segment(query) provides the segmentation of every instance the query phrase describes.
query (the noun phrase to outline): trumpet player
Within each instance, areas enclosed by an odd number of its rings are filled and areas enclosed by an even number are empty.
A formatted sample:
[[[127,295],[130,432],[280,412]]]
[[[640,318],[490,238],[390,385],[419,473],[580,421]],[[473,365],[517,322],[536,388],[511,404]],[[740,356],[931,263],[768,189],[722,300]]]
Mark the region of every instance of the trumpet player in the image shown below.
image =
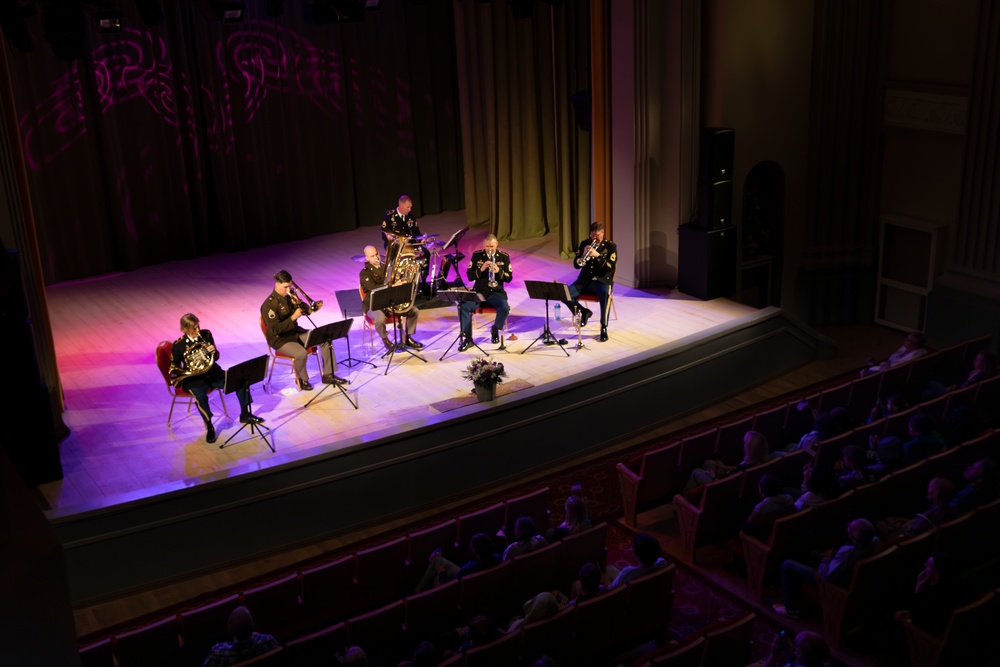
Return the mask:
[[[306,365],[308,351],[304,346],[307,330],[299,325],[298,320],[309,310],[309,305],[305,303],[293,293],[292,276],[286,271],[282,270],[274,274],[274,289],[261,306],[260,313],[266,328],[265,335],[269,346],[276,351],[293,358],[293,365],[299,389],[303,391],[310,391],[314,387],[310,384]],[[335,375],[336,363],[334,352],[330,343],[326,342],[319,346],[323,371],[322,379],[323,383],[340,385],[347,384],[346,380]]]
[[[369,245],[364,248],[365,264],[359,275],[360,288],[363,294],[363,310],[366,316],[371,322],[382,341],[387,351],[392,351],[393,344],[388,337],[386,329],[386,313],[380,310],[371,311],[371,291],[385,284],[386,279],[387,265],[382,263],[380,254],[375,247]],[[410,309],[398,316],[406,318],[406,334],[405,345],[416,350],[423,349],[423,345],[413,338],[416,331],[419,314],[419,310],[412,304]]]
[[[463,352],[473,346],[471,327],[472,313],[481,305],[493,307],[496,311],[495,321],[491,329],[491,342],[497,345],[500,341],[500,332],[503,328],[509,313],[509,306],[504,284],[512,280],[512,269],[509,254],[498,249],[498,239],[492,232],[485,237],[483,247],[472,254],[467,270],[467,278],[474,283],[472,289],[485,298],[482,303],[467,301],[461,303],[459,309],[459,318],[463,337],[458,349]]]
[[[608,341],[607,331],[609,311],[609,297],[617,261],[616,246],[613,242],[605,239],[605,228],[604,223],[596,221],[591,223],[589,238],[581,242],[573,264],[581,270],[579,276],[569,287],[571,301],[564,302],[573,313],[579,312],[581,316],[580,325],[585,327],[593,312],[582,306],[577,299],[580,294],[587,293],[597,295],[601,310],[601,329],[599,341]]]
[[[171,370],[175,385],[195,396],[199,412],[206,426],[206,441],[213,444],[217,438],[212,420],[213,416],[208,401],[208,392],[224,387],[225,373],[216,362],[220,355],[211,332],[200,328],[200,321],[193,313],[187,313],[180,318],[180,328],[183,335],[173,343]],[[250,412],[250,400],[248,388],[239,388],[236,393],[241,408],[240,421],[247,424],[258,424],[264,421]]]

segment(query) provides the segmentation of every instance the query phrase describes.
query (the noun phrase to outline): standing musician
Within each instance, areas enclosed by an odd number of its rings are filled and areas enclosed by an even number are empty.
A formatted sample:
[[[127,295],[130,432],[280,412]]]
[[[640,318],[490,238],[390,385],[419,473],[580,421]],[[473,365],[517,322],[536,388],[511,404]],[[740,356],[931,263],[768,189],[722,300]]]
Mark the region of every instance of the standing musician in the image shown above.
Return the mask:
[[[271,348],[294,359],[293,365],[300,391],[310,391],[314,387],[309,383],[306,367],[308,352],[304,346],[307,330],[301,327],[297,322],[302,315],[307,313],[309,306],[292,293],[292,277],[287,271],[281,270],[274,275],[274,289],[261,306],[260,312],[266,327],[266,339]],[[342,385],[349,383],[345,380],[335,375],[336,361],[330,342],[324,342],[320,347],[323,372],[322,383]]]
[[[223,369],[216,363],[220,355],[210,331],[200,329],[200,321],[193,313],[187,313],[180,318],[180,329],[184,334],[172,344],[172,356],[170,375],[175,385],[195,396],[199,412],[206,426],[206,442],[213,443],[217,440],[207,396],[211,390],[223,388],[225,375]],[[264,420],[250,413],[250,398],[248,389],[242,387],[235,391],[241,408],[240,421],[245,424],[261,424]]]
[[[472,313],[481,305],[489,306],[496,309],[496,316],[491,332],[491,342],[497,345],[500,341],[500,332],[503,328],[510,310],[504,284],[512,280],[512,269],[509,256],[506,252],[498,250],[498,238],[491,233],[485,237],[483,248],[474,252],[471,257],[467,271],[467,278],[475,283],[471,289],[484,297],[484,302],[480,303],[469,301],[462,302],[459,307],[459,317],[463,338],[458,349],[461,353],[473,346],[471,327]]]
[[[568,287],[572,300],[564,303],[575,313],[578,308],[581,315],[581,327],[586,325],[589,319],[593,315],[592,311],[582,306],[576,298],[582,293],[591,293],[598,297],[601,310],[601,326],[600,341],[608,341],[607,329],[609,312],[609,296],[617,261],[616,246],[613,242],[606,240],[604,222],[591,222],[589,239],[581,242],[573,264],[581,270],[577,280]]]
[[[419,228],[417,219],[412,213],[413,203],[411,197],[404,194],[399,197],[397,207],[385,212],[382,224],[382,230],[384,247],[388,248],[389,241],[396,237],[409,238],[423,236]],[[426,247],[420,245],[421,267],[421,291],[426,294],[426,283],[430,262],[430,254]],[[386,262],[391,263],[393,258],[386,256]]]
[[[388,266],[382,263],[378,250],[373,246],[364,247],[366,262],[359,275],[360,284],[363,294],[363,309],[366,316],[371,320],[387,351],[391,351],[393,344],[389,339],[386,332],[386,314],[383,310],[370,311],[371,291],[384,285]],[[405,343],[407,347],[418,350],[425,347],[412,337],[416,330],[419,314],[419,310],[412,304],[410,309],[398,316],[406,318],[407,333]]]

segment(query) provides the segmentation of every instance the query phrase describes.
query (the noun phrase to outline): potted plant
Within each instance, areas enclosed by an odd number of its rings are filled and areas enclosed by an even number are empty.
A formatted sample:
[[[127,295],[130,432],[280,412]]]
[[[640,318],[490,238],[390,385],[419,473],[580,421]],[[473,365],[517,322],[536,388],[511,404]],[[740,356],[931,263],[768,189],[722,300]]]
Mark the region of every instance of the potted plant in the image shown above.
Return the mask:
[[[488,401],[495,399],[497,386],[507,374],[502,363],[489,361],[486,357],[478,357],[471,362],[463,374],[463,378],[472,381],[479,401]]]

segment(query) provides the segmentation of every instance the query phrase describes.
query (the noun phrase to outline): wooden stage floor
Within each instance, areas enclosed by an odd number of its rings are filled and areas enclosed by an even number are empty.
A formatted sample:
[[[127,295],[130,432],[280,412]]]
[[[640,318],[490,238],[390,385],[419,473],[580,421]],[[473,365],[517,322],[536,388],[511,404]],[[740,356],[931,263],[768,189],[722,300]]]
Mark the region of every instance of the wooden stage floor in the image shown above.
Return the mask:
[[[171,427],[166,424],[171,399],[153,359],[158,341],[177,338],[179,316],[192,311],[213,332],[224,367],[267,353],[258,324],[259,306],[271,291],[275,271],[287,269],[310,297],[326,303],[312,318],[317,326],[344,318],[334,292],[357,289],[360,264],[352,260],[368,243],[379,245],[377,228],[372,227],[244,252],[176,262],[49,287],[47,293],[66,408],[63,418],[72,433],[59,444],[65,479],[39,487],[54,516],[64,516],[205,483],[368,442],[387,433],[403,431],[488,408],[474,404],[449,410],[468,396],[472,385],[460,376],[478,350],[457,353],[455,348],[439,360],[459,331],[454,307],[422,310],[416,338],[426,345],[421,354],[428,362],[398,354],[387,374],[379,341],[374,356],[362,335],[362,317],[355,318],[350,337],[350,356],[375,362],[346,367],[347,340],[335,341],[339,375],[352,381],[347,389],[358,411],[332,387],[306,409],[303,408],[321,387],[314,360],[308,363],[315,392],[297,392],[289,368],[278,366],[270,393],[258,384],[253,389],[254,412],[265,419],[276,453],[245,431],[224,449],[218,448],[239,426],[236,396],[226,396],[229,419],[213,397],[218,443],[206,444],[203,423],[195,410],[175,409]],[[524,280],[572,282],[577,274],[570,261],[559,257],[554,236],[542,238],[500,244],[512,257],[514,280],[508,289],[511,311],[506,352],[488,343],[492,315],[476,323],[478,344],[507,367],[511,387],[540,387],[557,379],[597,373],[635,355],[751,313],[752,308],[727,300],[699,301],[674,291],[616,288],[617,321],[612,314],[609,342],[598,342],[599,324],[596,318],[583,330],[584,349],[576,350],[577,334],[569,318],[551,322],[553,333],[568,340],[569,357],[556,346],[535,345],[525,354],[520,353],[543,331],[544,303],[527,298]],[[445,239],[465,225],[462,211],[423,217],[421,229]],[[471,228],[459,248],[467,257],[480,247],[487,228]]]

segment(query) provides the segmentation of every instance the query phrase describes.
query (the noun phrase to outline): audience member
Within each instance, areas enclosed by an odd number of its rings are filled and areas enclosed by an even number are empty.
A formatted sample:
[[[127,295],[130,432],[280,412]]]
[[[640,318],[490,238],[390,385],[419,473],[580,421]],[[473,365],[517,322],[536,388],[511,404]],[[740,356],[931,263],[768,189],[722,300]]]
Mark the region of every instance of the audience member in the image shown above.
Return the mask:
[[[660,556],[661,550],[659,539],[645,532],[638,532],[633,539],[633,551],[640,564],[627,566],[615,573],[608,587],[612,589],[641,577],[667,565],[666,560]],[[615,568],[609,568],[610,574]]]
[[[902,346],[889,356],[885,361],[877,362],[870,356],[866,360],[867,368],[861,371],[862,376],[872,373],[880,372],[907,362],[912,361],[927,354],[926,339],[921,332],[911,332],[904,340]]]
[[[214,645],[203,663],[204,667],[223,667],[236,664],[270,651],[279,647],[278,643],[272,635],[256,632],[252,616],[247,607],[240,606],[232,611],[228,619],[228,631],[233,640],[218,643]]]
[[[369,663],[367,655],[361,647],[357,646],[352,646],[347,648],[339,660],[341,667],[369,667]]]
[[[790,641],[786,632],[782,631],[773,641],[770,654],[765,660],[757,664],[763,667],[826,667],[829,663],[830,652],[828,644],[821,634],[810,631],[801,631],[795,637],[794,643]]]
[[[967,602],[970,597],[968,590],[960,584],[952,557],[940,552],[934,552],[927,560],[922,571],[918,574],[913,595],[906,610],[896,611],[895,618],[898,623],[912,623],[935,636],[939,636],[943,633],[953,609]]]
[[[928,482],[927,497],[930,504],[929,509],[917,514],[913,519],[895,518],[890,518],[877,522],[880,536],[884,539],[894,535],[901,535],[905,537],[913,537],[948,521],[956,516],[954,509],[949,504],[955,493],[955,486],[950,480],[940,477],[935,477]]]
[[[897,392],[889,395],[884,401],[880,397],[870,412],[867,423],[871,423],[908,409],[909,405],[904,394]]]
[[[781,571],[783,602],[772,606],[777,613],[793,618],[800,618],[802,613],[801,604],[802,586],[816,587],[819,581],[843,584],[848,580],[856,562],[876,553],[881,545],[872,523],[864,519],[856,519],[848,525],[847,533],[849,542],[832,553],[811,555],[809,564],[786,559],[782,564]]]
[[[983,350],[977,354],[974,360],[972,369],[968,375],[959,385],[961,389],[975,384],[996,374],[997,368],[997,362],[996,355],[989,350]]]
[[[743,531],[760,539],[766,539],[774,521],[795,509],[795,500],[791,495],[784,492],[784,486],[779,479],[771,475],[763,475],[758,484],[758,490],[762,498],[761,502],[757,503],[743,526]]]
[[[461,567],[455,577],[459,579],[465,576],[489,569],[497,565],[501,562],[499,557],[494,551],[492,539],[487,534],[479,533],[472,537],[470,543],[470,559]]]
[[[820,412],[815,416],[813,428],[799,439],[797,444],[786,447],[786,451],[804,450],[811,453],[816,453],[821,442],[825,440],[849,431],[852,426],[849,412],[844,407],[838,407],[828,412]]]
[[[509,545],[504,552],[502,558],[504,560],[510,560],[519,555],[533,551],[539,548],[547,546],[548,542],[545,537],[537,534],[533,520],[527,516],[519,516],[515,523],[516,540]]]
[[[442,662],[448,657],[434,642],[424,640],[420,642],[416,648],[411,659],[400,663],[399,667],[435,667]]]
[[[843,470],[837,475],[837,487],[842,491],[873,482],[879,478],[879,473],[868,466],[868,453],[862,448],[855,445],[845,445],[842,451],[842,458]]]
[[[997,477],[997,465],[992,459],[984,458],[970,465],[963,474],[967,484],[956,492],[949,504],[958,516],[991,501],[996,497]]]
[[[935,420],[930,414],[918,413],[911,417],[908,423],[908,431],[911,439],[903,444],[903,466],[910,465],[942,451],[944,447],[944,439],[935,429]]]
[[[801,486],[801,493],[795,501],[794,508],[798,511],[825,502],[833,493],[832,489],[825,488],[831,485],[828,483],[824,484],[821,473],[815,470],[815,459],[803,465],[803,480]]]
[[[458,653],[463,653],[472,648],[488,644],[501,636],[502,633],[491,619],[485,616],[480,615],[474,617],[468,625],[468,636],[458,649]]]
[[[603,573],[599,567],[593,563],[585,563],[581,568],[578,574],[579,588],[578,592],[573,601],[574,605],[594,598],[607,590],[602,584]]]
[[[557,528],[552,531],[551,541],[558,541],[569,535],[577,533],[590,528],[592,524],[589,514],[586,500],[580,495],[572,494],[566,498],[564,506],[564,519]]]
[[[719,460],[706,460],[701,468],[694,469],[684,490],[685,494],[698,486],[709,483],[730,474],[767,461],[770,456],[768,441],[764,435],[756,431],[746,431],[743,442],[744,457],[738,464],[730,466]]]

